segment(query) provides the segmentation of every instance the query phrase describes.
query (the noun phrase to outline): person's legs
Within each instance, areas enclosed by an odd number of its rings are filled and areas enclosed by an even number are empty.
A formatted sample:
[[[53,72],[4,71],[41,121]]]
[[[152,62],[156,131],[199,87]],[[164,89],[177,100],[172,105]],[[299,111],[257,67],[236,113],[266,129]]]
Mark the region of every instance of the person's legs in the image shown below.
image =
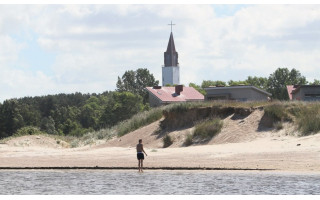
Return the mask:
[[[138,162],[138,169],[140,173],[141,170],[141,159],[139,159]]]
[[[141,172],[143,172],[143,159],[141,159]]]

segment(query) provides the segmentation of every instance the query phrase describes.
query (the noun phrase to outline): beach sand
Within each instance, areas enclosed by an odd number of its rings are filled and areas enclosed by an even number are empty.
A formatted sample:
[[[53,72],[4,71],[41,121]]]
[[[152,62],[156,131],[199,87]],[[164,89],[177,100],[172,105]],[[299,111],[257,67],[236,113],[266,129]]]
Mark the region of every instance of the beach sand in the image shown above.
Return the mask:
[[[268,169],[288,171],[316,171],[320,172],[320,149],[319,145],[320,139],[319,135],[302,138],[295,138],[287,137],[279,139],[271,138],[260,139],[250,142],[235,143],[174,148],[144,148],[148,155],[145,158],[144,167],[196,167],[219,168],[248,169]],[[17,147],[0,144],[0,167],[93,167],[97,166],[102,167],[137,167],[136,153],[134,147],[104,147],[63,148],[38,147],[34,146],[24,147]]]
[[[155,168],[176,168],[174,167],[190,168],[194,167],[199,168],[246,169],[266,169],[282,171],[320,172],[320,134],[303,137],[289,136],[294,135],[292,127],[285,125],[284,129],[279,131],[271,130],[267,129],[263,130],[259,129],[259,118],[262,114],[259,110],[254,113],[245,119],[236,119],[231,117],[224,119],[224,126],[221,133],[206,144],[184,147],[183,142],[187,134],[191,132],[192,128],[172,132],[168,133],[174,138],[174,144],[167,148],[162,148],[162,141],[160,136],[154,133],[159,126],[159,121],[128,134],[120,138],[115,138],[101,144],[90,145],[77,148],[66,148],[67,144],[61,141],[57,142],[55,139],[44,136],[26,136],[15,138],[0,144],[0,167],[4,168],[17,167],[113,167],[124,167],[133,168],[137,167],[136,153],[135,146],[138,142],[138,139],[142,138],[147,154],[144,161],[144,167]]]

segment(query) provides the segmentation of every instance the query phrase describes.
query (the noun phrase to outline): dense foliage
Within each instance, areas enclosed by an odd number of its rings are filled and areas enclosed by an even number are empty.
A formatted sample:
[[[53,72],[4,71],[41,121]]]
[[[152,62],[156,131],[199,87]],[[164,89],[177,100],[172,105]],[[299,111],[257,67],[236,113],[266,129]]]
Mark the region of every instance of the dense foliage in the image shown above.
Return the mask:
[[[135,71],[131,70],[125,72],[121,78],[119,77],[116,85],[117,89],[117,91],[122,92],[126,91],[139,95],[143,98],[143,102],[146,103],[148,102],[148,92],[144,89],[147,87],[157,86],[160,82],[154,78],[153,74],[150,73],[148,69],[144,68],[140,68]]]
[[[147,69],[140,68],[135,71],[126,71],[121,78],[119,76],[116,84],[117,90],[113,92],[105,92],[101,94],[80,94],[82,93],[66,94],[50,95],[39,97],[26,97],[18,99],[9,99],[0,104],[0,139],[11,136],[18,132],[21,133],[33,132],[38,129],[42,132],[50,134],[80,137],[89,132],[100,130],[103,128],[109,128],[121,122],[130,118],[141,111],[149,110],[149,106],[147,102],[147,93],[144,88],[148,86],[158,85],[160,81],[156,81],[154,77]],[[138,124],[131,125],[122,130],[123,134],[131,130],[135,127],[142,125],[152,118],[160,118],[159,114],[154,117],[147,117],[142,123],[141,119]]]
[[[28,97],[17,99],[12,99],[4,101],[0,106],[0,138],[8,137],[16,133],[20,129],[27,126],[37,127],[41,130],[49,134],[80,136],[90,131],[112,126],[121,121],[130,118],[135,114],[147,108],[142,104],[142,98],[138,95],[133,94],[129,92],[106,92],[103,94],[83,94],[79,93],[51,95],[39,97]]]

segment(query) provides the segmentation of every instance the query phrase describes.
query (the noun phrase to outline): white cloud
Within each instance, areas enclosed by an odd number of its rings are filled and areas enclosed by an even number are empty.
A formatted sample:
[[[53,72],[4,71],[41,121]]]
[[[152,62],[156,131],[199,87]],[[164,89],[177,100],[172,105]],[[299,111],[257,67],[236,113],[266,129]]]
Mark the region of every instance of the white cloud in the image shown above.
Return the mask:
[[[188,29],[193,33],[185,35],[184,41],[190,41],[189,43],[185,42],[184,50],[187,49],[184,53],[187,55],[184,61],[188,60],[187,63],[193,65],[187,70],[199,69],[197,73],[202,79],[197,78],[193,75],[188,77],[195,77],[191,80],[200,82],[204,79],[219,79],[220,77],[225,80],[244,78],[251,75],[267,76],[279,67],[297,68],[305,76],[313,75],[317,70],[317,47],[314,43],[320,44],[320,38],[315,36],[320,34],[320,26],[312,27],[316,30],[310,30],[310,24],[317,25],[320,21],[319,5],[304,6],[274,5],[259,5],[241,9],[233,16],[222,18],[213,18],[203,19],[206,26],[202,27],[194,24],[194,29]],[[231,75],[232,69],[240,72],[237,76]],[[243,73],[253,73],[251,74],[241,74],[241,69]],[[225,71],[229,72],[230,76],[226,75]],[[192,39],[193,34],[198,35]],[[211,34],[212,38],[208,39]],[[319,72],[316,76],[320,76]]]
[[[251,75],[266,77],[278,67],[296,68],[304,75],[310,79],[320,79],[320,75],[317,69],[319,61],[320,31],[320,5],[255,5],[242,8],[222,17],[214,6],[208,5],[35,5],[30,6],[18,5],[0,5],[0,45],[5,48],[0,48],[0,68],[2,69],[0,85],[1,92],[0,101],[5,98],[52,93],[67,92],[101,92],[114,89],[117,77],[122,75],[126,70],[134,70],[141,67],[147,67],[161,83],[161,67],[170,32],[169,24],[171,20],[176,24],[173,28],[174,39],[179,56],[182,83],[187,84],[191,82],[201,84],[202,80],[239,80]],[[20,54],[26,42],[15,39],[17,35],[27,41],[29,36],[34,37],[42,50],[55,56],[54,62],[43,67],[50,68],[51,74],[46,71],[36,71],[21,67]]]
[[[16,42],[10,37],[7,35],[0,35],[0,57],[0,69],[1,69],[7,64],[12,63],[17,60],[19,50],[21,50],[24,45]]]

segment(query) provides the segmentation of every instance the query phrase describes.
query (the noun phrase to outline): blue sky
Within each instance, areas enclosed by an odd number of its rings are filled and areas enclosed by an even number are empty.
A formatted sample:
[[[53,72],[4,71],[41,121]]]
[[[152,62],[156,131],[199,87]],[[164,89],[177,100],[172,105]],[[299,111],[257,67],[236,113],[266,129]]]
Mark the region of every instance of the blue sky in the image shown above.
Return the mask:
[[[251,4],[235,5],[231,4],[225,5],[218,4],[212,5],[199,4],[187,5],[155,5],[151,4],[119,5],[101,5],[97,4],[75,5],[17,5],[0,5],[0,102],[10,98],[17,98],[27,96],[38,96],[50,94],[82,92],[87,93],[99,93],[109,90],[114,90],[118,76],[122,75],[127,70],[135,70],[139,68],[147,68],[161,82],[161,67],[163,63],[163,53],[166,49],[170,33],[170,20],[174,22],[173,32],[176,48],[179,54],[180,71],[182,84],[188,85],[191,81],[199,85],[204,80],[243,80],[250,76],[260,76],[267,77],[279,67],[296,68],[310,81],[320,78],[319,66],[320,60],[320,5],[257,5]]]
[[[31,31],[19,33],[19,35],[14,35],[13,33],[12,37],[16,42],[25,44],[24,45],[24,47],[19,51],[18,58],[17,62],[14,62],[11,67],[18,69],[22,67],[24,67],[26,71],[27,70],[34,71],[42,71],[44,74],[48,75],[52,74],[52,70],[51,69],[54,62],[56,56],[54,52],[49,52],[44,49],[37,43],[38,35],[30,30]]]

